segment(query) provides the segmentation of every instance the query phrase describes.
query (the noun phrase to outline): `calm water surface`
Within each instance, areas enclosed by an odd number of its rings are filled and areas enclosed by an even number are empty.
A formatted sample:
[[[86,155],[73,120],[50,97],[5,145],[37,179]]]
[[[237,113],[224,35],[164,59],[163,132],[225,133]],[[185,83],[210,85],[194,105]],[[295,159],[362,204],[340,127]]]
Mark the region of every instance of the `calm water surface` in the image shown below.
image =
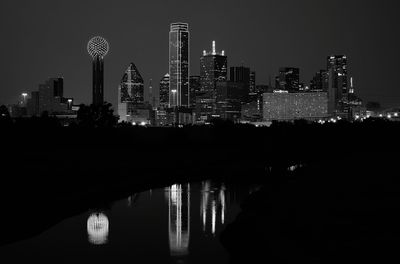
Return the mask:
[[[40,263],[44,261],[56,263],[228,263],[229,256],[219,241],[219,235],[228,223],[232,222],[240,211],[240,202],[257,187],[235,187],[209,181],[200,183],[192,184],[177,184],[164,189],[152,190],[131,196],[115,203],[106,209],[91,210],[81,215],[65,220],[37,237],[0,248],[1,259],[10,259],[12,263],[32,261]],[[34,216],[27,216],[27,225],[29,225],[29,218]]]

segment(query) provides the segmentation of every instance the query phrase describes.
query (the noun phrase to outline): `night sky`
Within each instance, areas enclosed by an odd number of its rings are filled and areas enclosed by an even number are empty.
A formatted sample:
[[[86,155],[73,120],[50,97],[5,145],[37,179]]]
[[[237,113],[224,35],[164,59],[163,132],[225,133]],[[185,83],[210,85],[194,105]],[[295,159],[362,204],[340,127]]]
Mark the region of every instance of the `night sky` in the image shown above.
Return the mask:
[[[199,75],[199,59],[204,49],[211,50],[211,40],[217,40],[217,50],[224,49],[228,57],[228,66],[245,65],[257,71],[257,84],[268,84],[269,76],[274,77],[281,66],[301,67],[301,80],[307,84],[317,70],[326,68],[326,56],[333,54],[346,54],[349,58],[349,74],[355,78],[356,91],[364,101],[379,101],[386,106],[400,106],[399,74],[400,70],[400,21],[398,0],[365,1],[353,0],[240,0],[201,0],[128,0],[64,1],[54,0],[0,0],[1,55],[0,62],[0,104],[15,103],[20,92],[37,90],[39,84],[49,77],[61,76],[65,78],[64,96],[74,97],[76,103],[91,103],[91,60],[86,50],[87,40],[96,35],[101,35],[109,41],[112,50],[106,58],[105,99],[115,105],[117,101],[117,88],[124,72],[130,62],[134,62],[143,76],[146,89],[152,77],[154,86],[158,87],[158,82],[168,70],[168,42],[169,24],[173,22],[189,22],[191,37],[191,75]]]

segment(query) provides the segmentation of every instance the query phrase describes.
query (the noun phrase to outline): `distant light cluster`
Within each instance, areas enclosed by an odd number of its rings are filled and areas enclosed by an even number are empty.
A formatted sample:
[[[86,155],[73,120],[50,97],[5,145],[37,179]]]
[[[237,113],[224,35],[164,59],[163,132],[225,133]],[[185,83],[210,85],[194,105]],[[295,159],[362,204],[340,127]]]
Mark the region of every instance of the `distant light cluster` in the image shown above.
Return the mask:
[[[264,111],[263,116],[265,121],[271,121],[275,120],[280,121],[301,119],[312,120],[317,120],[321,118],[328,118],[328,96],[326,92],[316,92],[314,93],[266,93],[263,95],[264,107]]]
[[[94,37],[88,42],[87,48],[89,55],[93,57],[94,58],[99,56],[100,57],[104,57],[108,54],[109,50],[109,44],[105,38],[98,36]]]

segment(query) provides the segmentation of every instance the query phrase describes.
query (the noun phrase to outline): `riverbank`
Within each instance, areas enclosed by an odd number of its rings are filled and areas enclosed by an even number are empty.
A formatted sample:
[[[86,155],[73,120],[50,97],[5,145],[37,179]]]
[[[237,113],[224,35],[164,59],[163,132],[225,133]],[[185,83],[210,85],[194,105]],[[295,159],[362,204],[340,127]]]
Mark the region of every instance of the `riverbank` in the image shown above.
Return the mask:
[[[232,264],[255,261],[260,262],[285,263],[336,263],[346,261],[358,263],[365,262],[395,262],[399,260],[398,251],[400,236],[399,216],[400,206],[400,184],[397,154],[382,152],[372,160],[365,162],[365,155],[350,155],[350,160],[342,159],[337,160],[338,164],[333,166],[329,161],[321,162],[281,174],[277,177],[271,175],[272,179],[265,184],[261,190],[249,196],[242,206],[242,211],[233,223],[228,226],[221,236],[221,241],[230,254]]]

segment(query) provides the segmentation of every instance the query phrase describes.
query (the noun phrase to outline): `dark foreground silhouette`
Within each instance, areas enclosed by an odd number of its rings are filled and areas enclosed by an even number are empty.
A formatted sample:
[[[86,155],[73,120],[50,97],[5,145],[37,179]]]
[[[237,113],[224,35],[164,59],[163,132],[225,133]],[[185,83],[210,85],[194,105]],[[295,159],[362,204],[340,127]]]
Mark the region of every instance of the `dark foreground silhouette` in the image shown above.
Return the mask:
[[[53,119],[34,119],[2,124],[0,131],[2,146],[0,157],[2,215],[0,224],[6,231],[0,237],[0,245],[35,236],[63,219],[86,211],[90,208],[107,206],[110,202],[143,190],[165,186],[178,182],[188,182],[214,178],[240,182],[244,180],[264,183],[265,188],[243,207],[243,213],[233,225],[228,228],[222,239],[229,252],[238,259],[255,256],[297,259],[326,260],[320,256],[341,256],[346,253],[367,251],[376,244],[381,246],[379,238],[363,231],[365,221],[379,220],[385,228],[397,219],[390,214],[397,214],[397,197],[399,190],[396,181],[396,166],[398,157],[400,125],[395,122],[376,120],[352,124],[344,122],[324,125],[298,123],[294,124],[275,124],[270,128],[259,128],[221,123],[211,127],[158,128],[125,127],[115,128],[61,127]],[[301,175],[301,165],[312,165],[311,170]],[[299,169],[295,177],[288,176],[287,171]],[[375,224],[371,230],[378,230]],[[361,239],[368,236],[367,242]]]
[[[265,181],[262,189],[248,197],[242,206],[242,211],[235,221],[227,227],[220,237],[221,241],[230,254],[232,263],[336,263],[349,262],[356,263],[371,262],[375,263],[398,262],[400,258],[398,254],[400,243],[400,182],[398,170],[398,156],[390,153],[368,153],[371,155],[351,155],[344,158],[311,164],[297,170],[270,175]]]

